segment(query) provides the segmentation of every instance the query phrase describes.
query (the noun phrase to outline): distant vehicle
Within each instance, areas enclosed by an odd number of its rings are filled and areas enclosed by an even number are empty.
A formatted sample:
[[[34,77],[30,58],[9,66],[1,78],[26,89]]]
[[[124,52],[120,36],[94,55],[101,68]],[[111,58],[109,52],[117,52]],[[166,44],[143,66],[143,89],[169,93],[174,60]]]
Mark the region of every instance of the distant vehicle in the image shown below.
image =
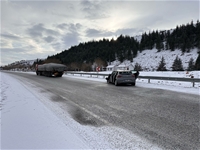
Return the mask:
[[[67,68],[66,66],[62,64],[52,63],[45,63],[47,64],[40,65],[36,65],[36,74],[38,75],[42,75],[50,77],[53,76],[58,77],[62,77],[62,76],[64,72],[64,70],[65,72]]]
[[[133,72],[129,71],[114,71],[106,78],[108,84],[109,83],[114,83],[116,86],[120,84],[130,84],[134,86],[135,86],[135,75],[131,73]]]

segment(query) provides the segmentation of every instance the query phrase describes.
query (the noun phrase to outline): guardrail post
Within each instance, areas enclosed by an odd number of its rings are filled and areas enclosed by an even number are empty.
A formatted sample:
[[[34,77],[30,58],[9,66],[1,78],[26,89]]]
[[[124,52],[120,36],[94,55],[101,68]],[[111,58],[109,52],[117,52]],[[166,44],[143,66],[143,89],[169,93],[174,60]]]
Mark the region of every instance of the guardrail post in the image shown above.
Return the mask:
[[[195,86],[195,82],[193,80],[193,88]]]
[[[148,80],[148,83],[150,83],[150,77]]]

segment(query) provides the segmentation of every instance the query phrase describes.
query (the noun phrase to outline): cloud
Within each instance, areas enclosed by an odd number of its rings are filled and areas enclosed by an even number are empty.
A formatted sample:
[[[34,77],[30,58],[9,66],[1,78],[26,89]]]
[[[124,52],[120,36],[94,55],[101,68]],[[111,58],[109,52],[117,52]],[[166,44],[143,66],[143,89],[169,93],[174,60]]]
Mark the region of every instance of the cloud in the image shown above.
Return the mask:
[[[62,47],[61,42],[56,42],[58,43],[54,43],[50,45],[56,50],[54,51],[59,51],[64,49],[66,48]]]
[[[44,27],[44,24],[40,23],[36,25],[35,25],[30,28],[27,29],[28,34],[32,37],[43,37],[43,35],[50,35],[55,36],[59,35],[59,32],[55,31],[56,30],[49,29]]]
[[[21,37],[18,35],[17,35],[10,33],[2,33],[1,36],[1,49],[4,48],[11,48],[15,47],[18,48],[21,44],[22,39],[23,41],[22,37]]]
[[[94,37],[98,38],[100,37],[107,38],[119,36],[122,34],[123,35],[128,35],[133,36],[140,35],[146,31],[146,28],[142,29],[143,28],[139,29],[141,28],[121,28],[123,29],[118,29],[115,31],[100,30],[96,29],[87,29],[86,31],[86,35],[87,37],[96,38]]]
[[[82,27],[80,23],[75,24],[71,23],[69,24],[68,25],[68,30],[71,32],[78,32],[78,30]]]
[[[62,37],[62,42],[64,45],[65,49],[70,47],[74,45],[77,45],[78,44],[80,40],[79,35],[77,32],[70,32],[72,33],[67,33],[66,35]]]
[[[27,49],[23,48],[1,48],[1,62],[2,60],[3,64],[7,64],[18,60],[23,60],[21,59],[27,60],[28,58],[32,58],[32,56],[27,55]]]
[[[47,54],[45,53],[32,53],[31,51],[27,51],[27,47],[23,47],[25,48],[2,48],[1,51],[1,65],[6,65],[12,63],[16,61],[23,60],[33,60],[39,58],[47,58]]]
[[[51,36],[46,36],[48,37],[44,37],[44,40],[49,43],[53,42],[55,39],[55,38]]]
[[[1,34],[1,37],[4,38],[8,39],[19,40],[21,37],[18,36],[13,34]]]
[[[124,35],[128,35],[133,36],[140,35],[145,32],[146,28],[145,29],[139,28],[125,28],[123,29],[118,29],[115,33],[115,35],[119,35],[118,36],[122,34]]]
[[[57,24],[57,28],[58,28],[62,30],[66,29],[68,25],[69,24],[63,23],[58,25]]]
[[[143,1],[132,4],[137,4],[134,10],[137,12],[138,17],[132,20],[130,19],[127,23],[127,24],[136,26],[145,29],[146,27],[146,32],[154,30],[166,30],[174,28],[178,25],[186,24],[192,20],[196,21],[199,16],[198,14],[199,10],[199,2],[197,1],[179,1],[175,0],[177,1],[147,1],[149,2]]]
[[[18,60],[22,60],[22,54],[24,50],[23,49],[9,48],[1,48],[1,65],[6,65],[10,63],[14,62]]]
[[[44,31],[43,24],[40,23],[40,24],[35,25],[27,30],[29,35],[32,37],[42,37],[43,36],[42,33]]]
[[[61,38],[61,45],[57,44],[59,43],[55,43],[51,46],[56,47],[63,47],[61,48],[66,49],[74,45],[77,45],[81,40],[81,36],[80,32],[81,32],[83,26],[79,23],[60,23],[62,24],[58,24],[56,27],[62,30],[62,34],[60,38]]]
[[[22,54],[26,52],[27,52],[27,50],[23,48],[2,48],[1,51],[3,53],[10,53],[10,54],[14,53],[18,53]]]
[[[113,36],[116,34],[114,32],[103,30],[91,29],[87,29],[86,32],[86,36],[91,37],[108,37]]]
[[[91,1],[85,0],[87,1],[81,1],[81,5],[82,7],[81,11],[85,13],[86,13],[85,16],[85,18],[92,19],[101,19],[106,18],[109,16],[106,13],[104,8],[102,7],[104,6],[103,3],[104,2],[98,1]]]
[[[9,41],[2,38],[0,42],[1,42],[0,44],[1,46],[1,50],[3,48],[12,47],[11,43]]]

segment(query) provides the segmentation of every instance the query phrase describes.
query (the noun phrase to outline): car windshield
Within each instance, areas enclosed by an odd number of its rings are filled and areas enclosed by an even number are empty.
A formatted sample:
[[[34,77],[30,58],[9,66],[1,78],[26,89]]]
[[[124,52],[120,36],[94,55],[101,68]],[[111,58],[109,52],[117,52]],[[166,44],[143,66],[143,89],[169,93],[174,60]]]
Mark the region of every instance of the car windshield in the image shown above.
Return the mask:
[[[125,71],[127,72],[119,72],[120,75],[131,75],[133,73],[129,72]]]

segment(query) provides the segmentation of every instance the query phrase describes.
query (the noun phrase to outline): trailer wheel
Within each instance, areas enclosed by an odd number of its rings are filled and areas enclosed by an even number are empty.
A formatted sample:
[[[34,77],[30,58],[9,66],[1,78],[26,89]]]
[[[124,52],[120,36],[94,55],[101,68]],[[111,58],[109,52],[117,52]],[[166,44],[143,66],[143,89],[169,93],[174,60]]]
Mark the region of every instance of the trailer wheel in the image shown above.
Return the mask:
[[[60,73],[56,76],[58,77],[62,77],[62,75],[64,74]]]
[[[58,72],[57,77],[62,77],[63,73],[64,72]]]

